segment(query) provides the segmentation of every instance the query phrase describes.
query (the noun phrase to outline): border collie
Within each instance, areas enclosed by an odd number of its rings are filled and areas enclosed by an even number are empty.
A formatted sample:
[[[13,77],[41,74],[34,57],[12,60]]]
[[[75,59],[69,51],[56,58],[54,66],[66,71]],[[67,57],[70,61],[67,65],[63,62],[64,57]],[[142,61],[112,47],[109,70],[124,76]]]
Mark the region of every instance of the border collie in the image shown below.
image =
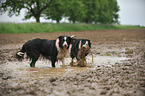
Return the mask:
[[[16,53],[16,56],[19,61],[23,61],[22,60],[24,56],[24,52],[25,53],[27,54],[27,58],[28,57],[33,61],[30,63],[30,67],[35,67],[35,64],[36,62],[39,58],[40,54],[45,57],[49,59],[50,61],[51,59],[52,67],[55,67],[55,63],[57,60],[61,60],[63,65],[64,66],[65,66],[64,62],[64,58],[66,55],[68,51],[70,44],[74,43],[73,42],[73,36],[69,37],[70,36],[60,36],[55,40],[50,40],[37,38],[32,40],[30,40],[24,44],[21,50]]]
[[[76,39],[72,45],[70,55],[72,59],[71,63],[69,64],[72,65],[73,65],[73,59],[76,58],[77,60],[77,66],[83,67],[84,65],[85,67],[86,59],[85,57],[89,54],[91,46],[91,44],[90,40],[86,39]]]

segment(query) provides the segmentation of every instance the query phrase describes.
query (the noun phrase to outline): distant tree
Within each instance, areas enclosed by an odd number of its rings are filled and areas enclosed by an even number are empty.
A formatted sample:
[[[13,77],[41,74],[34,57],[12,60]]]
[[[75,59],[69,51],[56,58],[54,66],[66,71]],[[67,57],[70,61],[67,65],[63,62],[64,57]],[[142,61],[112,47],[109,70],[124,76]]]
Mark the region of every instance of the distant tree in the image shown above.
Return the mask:
[[[49,19],[56,20],[58,24],[62,18],[64,14],[65,6],[63,2],[63,0],[53,0],[52,3],[49,8],[44,11],[45,17],[47,19]]]
[[[42,11],[43,11],[50,6],[50,5],[53,0],[3,0],[1,3],[1,8],[0,6],[1,14],[7,11],[10,13],[7,15],[11,16],[15,14],[16,15],[20,15],[21,8],[22,9],[27,9],[27,11],[25,15],[25,18],[23,19],[31,19],[29,18],[34,17],[36,20],[36,22],[40,22],[40,18],[42,15]]]
[[[99,17],[98,22],[101,23],[106,24],[117,23],[118,22],[119,14],[118,16],[119,6],[117,5],[117,1],[115,0],[99,0],[100,4],[99,13]]]
[[[77,21],[82,21],[83,17],[84,19],[85,14],[84,5],[82,1],[84,0],[65,0],[65,6],[64,4],[65,8],[65,16],[70,18],[67,18],[74,23]]]
[[[114,23],[118,23],[119,13],[120,10],[118,5],[117,0],[109,0],[110,2],[109,3],[112,7],[111,8],[113,16],[113,21]],[[112,1],[112,2],[111,3],[111,1]]]
[[[19,15],[22,8],[23,9],[27,9],[24,20],[25,19],[29,19],[33,16],[36,20],[36,22],[40,22],[40,17],[45,17],[48,19],[56,20],[58,24],[62,18],[63,17],[68,17],[68,20],[74,22],[72,23],[78,22],[93,23],[110,24],[114,23],[118,23],[119,14],[118,16],[119,7],[117,3],[117,0],[4,0],[0,1],[0,9],[1,14],[7,11],[9,12],[9,16],[15,15]]]
[[[83,2],[85,6],[84,5],[85,9],[84,8],[85,12],[85,19],[84,17],[83,22],[88,23],[96,22],[97,23],[98,22],[99,14],[98,13],[100,12],[98,12],[100,5],[99,6],[99,1],[97,0],[82,0],[85,2]]]
[[[118,16],[119,6],[117,5],[117,1],[115,0],[82,0],[85,2],[83,2],[85,6],[85,15],[86,15],[84,19],[83,18],[83,22],[90,23],[98,23],[107,24],[116,23],[118,22],[119,14]]]

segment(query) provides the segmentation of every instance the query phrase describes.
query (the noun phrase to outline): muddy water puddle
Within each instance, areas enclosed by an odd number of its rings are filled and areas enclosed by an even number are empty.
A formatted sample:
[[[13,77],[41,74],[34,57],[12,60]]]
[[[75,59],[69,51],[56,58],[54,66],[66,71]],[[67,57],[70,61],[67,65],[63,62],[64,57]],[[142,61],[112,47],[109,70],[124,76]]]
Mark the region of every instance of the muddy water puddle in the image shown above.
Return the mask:
[[[130,58],[125,57],[121,57],[107,56],[100,56],[94,55],[93,63],[90,65],[94,68],[95,68],[99,66],[105,66],[112,67],[110,66],[117,64],[115,63],[119,63]],[[88,58],[88,62],[89,61],[92,59],[90,55]]]
[[[29,65],[30,61],[26,60],[21,61],[23,62],[15,61],[8,61],[4,64],[0,65],[0,67],[3,71],[7,71],[9,72],[11,77],[10,81],[8,80],[9,83],[11,83],[12,86],[18,86],[20,84],[31,84],[30,82],[41,79],[48,78],[56,76],[59,76],[72,74],[76,72],[81,72],[94,69],[95,68],[99,66],[110,66],[110,67],[116,63],[118,63],[122,61],[127,59],[126,57],[122,57],[104,56],[100,56],[94,55],[93,62],[92,64],[92,56],[89,55],[87,58],[88,66],[86,67],[73,67],[69,66],[69,64],[71,61],[71,59],[70,58],[66,58],[65,63],[66,63],[66,67],[64,69],[61,65],[63,64],[61,62],[57,62],[56,64],[56,68],[52,68],[51,66],[51,62],[48,60],[38,60],[36,63],[35,68],[33,68],[29,67]]]

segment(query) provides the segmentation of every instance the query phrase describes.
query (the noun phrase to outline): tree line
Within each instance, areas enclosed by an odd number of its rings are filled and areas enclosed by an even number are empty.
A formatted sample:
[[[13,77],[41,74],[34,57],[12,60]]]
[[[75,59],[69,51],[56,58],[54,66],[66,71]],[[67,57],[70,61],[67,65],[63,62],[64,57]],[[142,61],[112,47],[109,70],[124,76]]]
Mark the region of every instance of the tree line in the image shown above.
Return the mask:
[[[23,9],[27,9],[24,19],[29,19],[32,17],[34,17],[39,24],[40,20],[40,17],[44,17],[45,19],[49,19],[56,20],[58,24],[63,17],[67,17],[69,21],[73,22],[74,23],[79,22],[88,23],[103,24],[107,24],[118,23],[119,13],[118,15],[119,9],[119,7],[117,3],[117,0],[3,0],[1,1],[0,2],[0,6],[1,14],[5,13],[6,11],[10,12],[7,14],[10,16],[17,15],[15,16],[20,15],[20,11]]]

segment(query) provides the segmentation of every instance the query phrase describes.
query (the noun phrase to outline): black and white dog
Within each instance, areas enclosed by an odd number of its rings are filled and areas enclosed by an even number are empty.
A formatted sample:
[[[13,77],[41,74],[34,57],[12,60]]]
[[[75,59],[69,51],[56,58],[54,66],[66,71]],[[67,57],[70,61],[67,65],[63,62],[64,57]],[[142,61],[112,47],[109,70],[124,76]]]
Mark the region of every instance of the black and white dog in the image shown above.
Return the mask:
[[[77,60],[77,65],[80,66],[85,66],[86,58],[85,57],[89,54],[91,46],[91,44],[90,40],[86,39],[75,39],[72,45],[70,56],[71,56],[72,60],[70,64],[73,65],[73,59],[76,58]]]
[[[63,65],[64,66],[65,66],[64,62],[64,58],[66,55],[68,51],[70,44],[74,43],[73,42],[73,36],[69,37],[70,36],[60,36],[55,40],[50,40],[37,38],[32,40],[30,40],[24,44],[21,50],[16,53],[16,55],[17,59],[21,61],[24,57],[24,55],[25,51],[27,55],[31,60],[32,58],[32,62],[30,63],[30,67],[35,67],[35,64],[36,62],[39,58],[40,54],[45,57],[49,59],[50,61],[51,59],[52,67],[55,67],[55,63],[57,60],[61,60]]]

